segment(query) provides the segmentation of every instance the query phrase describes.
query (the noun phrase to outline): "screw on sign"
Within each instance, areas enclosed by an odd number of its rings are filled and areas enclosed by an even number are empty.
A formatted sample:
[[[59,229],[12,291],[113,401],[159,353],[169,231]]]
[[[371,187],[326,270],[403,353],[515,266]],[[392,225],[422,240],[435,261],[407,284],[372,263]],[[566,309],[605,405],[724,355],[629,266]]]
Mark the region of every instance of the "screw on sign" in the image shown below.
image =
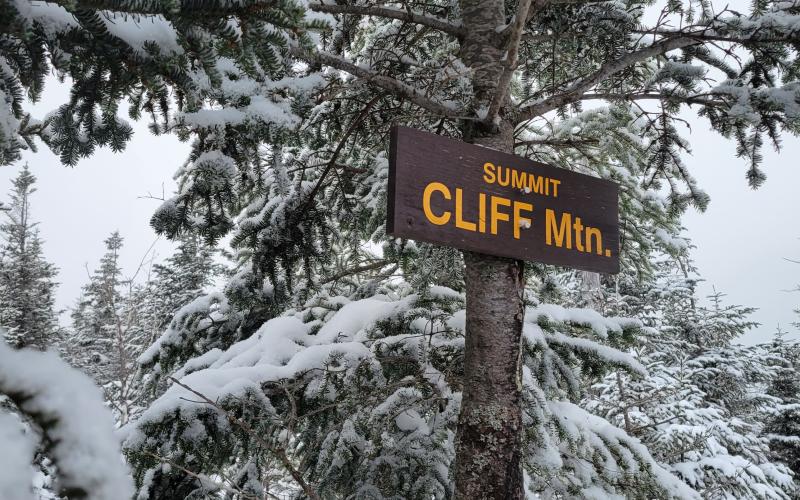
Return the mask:
[[[482,253],[564,266],[596,272],[615,273],[619,271],[618,186],[613,182],[554,167],[513,155],[404,127],[394,127],[391,137],[387,232],[393,236],[446,245]]]

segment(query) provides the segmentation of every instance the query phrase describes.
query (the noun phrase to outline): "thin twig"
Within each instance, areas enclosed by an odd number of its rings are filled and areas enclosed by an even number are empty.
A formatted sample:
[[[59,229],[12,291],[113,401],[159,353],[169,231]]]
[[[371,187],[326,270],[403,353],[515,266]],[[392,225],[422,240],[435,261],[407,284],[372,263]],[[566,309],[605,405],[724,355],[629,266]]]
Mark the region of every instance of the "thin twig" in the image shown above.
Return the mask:
[[[271,452],[276,456],[283,466],[303,490],[306,495],[313,500],[322,500],[313,487],[306,482],[301,473],[296,469],[287,455],[285,449],[281,447],[277,447],[267,442],[244,421],[231,414],[203,394],[182,383],[173,377],[169,377],[170,380],[179,386],[194,394],[219,411],[233,424],[239,427],[243,430],[253,439],[263,447]]]
[[[368,68],[363,67],[336,55],[320,51],[312,52],[295,46],[289,49],[290,54],[311,63],[318,63],[345,71],[357,77],[410,102],[439,116],[444,116],[452,118],[464,118],[462,110],[444,104],[428,97],[421,90],[386,75],[380,74]]]

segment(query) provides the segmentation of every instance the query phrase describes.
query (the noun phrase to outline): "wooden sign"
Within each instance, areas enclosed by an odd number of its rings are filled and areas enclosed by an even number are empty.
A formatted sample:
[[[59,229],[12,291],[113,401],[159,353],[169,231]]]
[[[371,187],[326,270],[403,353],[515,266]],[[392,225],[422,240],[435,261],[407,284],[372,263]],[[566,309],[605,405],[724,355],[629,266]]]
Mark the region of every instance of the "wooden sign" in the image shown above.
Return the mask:
[[[404,127],[394,127],[391,135],[387,230],[390,235],[444,245],[482,253],[606,273],[619,272],[618,186],[613,182],[550,166],[513,155]]]

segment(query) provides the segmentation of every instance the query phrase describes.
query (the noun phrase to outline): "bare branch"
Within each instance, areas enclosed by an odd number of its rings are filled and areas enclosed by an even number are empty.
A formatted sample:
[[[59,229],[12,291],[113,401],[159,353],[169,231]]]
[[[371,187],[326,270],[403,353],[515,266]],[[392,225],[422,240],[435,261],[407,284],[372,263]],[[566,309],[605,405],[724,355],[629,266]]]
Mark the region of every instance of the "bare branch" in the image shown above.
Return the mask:
[[[690,37],[698,41],[711,41],[735,43],[744,45],[748,44],[763,43],[786,43],[797,42],[800,37],[800,33],[795,32],[782,36],[762,36],[758,34],[754,34],[750,36],[740,37],[729,35],[716,34],[710,27],[705,27],[695,30],[688,30],[685,28],[681,30],[669,30],[655,29],[633,30],[632,33],[647,35],[656,35],[671,39],[681,37]]]
[[[520,147],[540,145],[559,147],[577,147],[583,145],[597,145],[600,141],[597,139],[588,138],[586,139],[541,139],[527,140],[515,143],[515,147]]]
[[[324,52],[311,52],[298,47],[293,47],[288,51],[292,55],[308,62],[321,64],[345,71],[355,76],[410,102],[437,115],[453,118],[463,118],[463,113],[459,110],[427,97],[423,92],[416,88],[393,78],[375,72],[370,69],[359,66],[338,56]]]
[[[524,26],[527,21],[532,0],[520,0],[518,8],[509,38],[505,60],[505,65],[499,80],[485,119],[486,123],[493,125],[499,113],[500,109],[505,102],[508,96],[510,83],[513,73],[517,66],[520,39],[524,30]],[[548,0],[537,0],[536,7],[532,10],[538,10],[543,6],[547,4]]]
[[[460,39],[464,37],[465,31],[463,27],[459,25],[451,23],[445,19],[418,14],[393,8],[374,6],[342,5],[312,3],[308,6],[313,11],[337,14],[349,14],[381,17],[400,20],[433,28],[452,35]]]
[[[333,282],[345,277],[368,271],[381,269],[390,263],[388,260],[382,259],[375,262],[347,269],[330,277],[321,283],[322,285]]]
[[[587,93],[580,96],[579,100],[591,100],[595,99],[602,100],[626,100],[630,101],[643,100],[657,100],[674,101],[689,104],[698,104],[708,106],[717,106],[723,104],[721,101],[712,99],[706,96],[701,95],[687,96],[671,93],[662,93],[655,92],[651,93]]]
[[[313,500],[321,500],[316,490],[307,483],[300,472],[296,469],[288,457],[284,448],[270,444],[254,431],[250,425],[223,409],[218,404],[199,392],[182,383],[173,377],[169,377],[170,380],[179,386],[201,398],[203,401],[216,409],[220,412],[233,424],[239,427],[247,433],[249,437],[274,454],[279,460],[284,467],[303,490],[306,495]]]
[[[519,112],[517,123],[523,122],[534,118],[565,105],[580,100],[582,95],[596,85],[611,76],[637,63],[657,55],[663,54],[672,50],[696,44],[703,43],[691,37],[678,37],[663,40],[629,53],[622,57],[604,64],[595,72],[569,86],[566,90],[558,94],[540,100],[529,106],[522,108]]]

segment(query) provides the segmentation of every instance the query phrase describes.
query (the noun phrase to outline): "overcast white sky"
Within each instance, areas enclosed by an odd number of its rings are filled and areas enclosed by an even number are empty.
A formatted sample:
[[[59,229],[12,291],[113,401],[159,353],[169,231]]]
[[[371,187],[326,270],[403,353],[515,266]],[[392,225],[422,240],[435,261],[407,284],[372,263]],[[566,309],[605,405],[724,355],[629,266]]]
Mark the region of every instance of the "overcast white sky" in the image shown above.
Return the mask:
[[[709,294],[713,287],[727,295],[730,302],[759,308],[753,318],[763,325],[741,339],[747,344],[767,340],[779,325],[799,336],[789,323],[799,320],[791,311],[800,305],[800,293],[786,292],[800,283],[800,266],[785,259],[800,260],[800,194],[800,138],[785,137],[782,153],[766,152],[764,165],[768,178],[764,186],[756,191],[749,189],[744,176],[747,164],[735,157],[735,145],[710,131],[706,123],[687,114],[692,125],[691,140],[694,150],[686,162],[702,186],[711,196],[710,208],[703,215],[690,210],[685,219],[686,231],[697,247],[693,255],[705,280],[702,291]],[[169,196],[175,185],[171,176],[186,157],[189,147],[172,136],[153,137],[141,123],[136,125],[136,133],[123,154],[115,154],[104,148],[72,169],[62,166],[54,155],[43,146],[38,153],[26,153],[21,163],[0,169],[0,192],[5,193],[21,165],[27,161],[38,180],[38,190],[33,199],[33,216],[39,221],[47,258],[60,268],[58,306],[67,309],[74,304],[87,277],[86,267],[94,269],[104,251],[103,240],[117,228],[126,240],[121,259],[127,274],[132,274],[157,237],[149,226],[149,218],[160,202],[145,198],[148,194],[161,196],[162,190]],[[33,108],[34,115],[39,117],[66,101],[68,89],[52,79],[44,99]],[[154,248],[161,258],[170,255],[172,244],[161,239]]]
[[[0,168],[0,200],[5,200],[13,178],[26,161],[37,179],[37,190],[32,199],[32,215],[39,222],[47,258],[59,268],[58,308],[68,308],[74,305],[87,278],[87,265],[90,272],[95,269],[105,250],[103,241],[116,229],[125,239],[121,258],[127,277],[132,275],[155,241],[154,251],[162,258],[169,256],[174,246],[163,238],[156,242],[157,236],[149,226],[149,220],[159,201],[143,198],[149,194],[160,197],[163,191],[168,197],[175,187],[172,175],[186,158],[189,146],[172,136],[156,137],[149,133],[143,123],[137,123],[135,136],[122,154],[116,154],[107,149],[98,149],[92,157],[81,161],[75,168],[64,167],[44,144],[37,153],[26,152],[19,164]],[[68,87],[50,78],[43,100],[30,108],[39,119],[68,100]]]

